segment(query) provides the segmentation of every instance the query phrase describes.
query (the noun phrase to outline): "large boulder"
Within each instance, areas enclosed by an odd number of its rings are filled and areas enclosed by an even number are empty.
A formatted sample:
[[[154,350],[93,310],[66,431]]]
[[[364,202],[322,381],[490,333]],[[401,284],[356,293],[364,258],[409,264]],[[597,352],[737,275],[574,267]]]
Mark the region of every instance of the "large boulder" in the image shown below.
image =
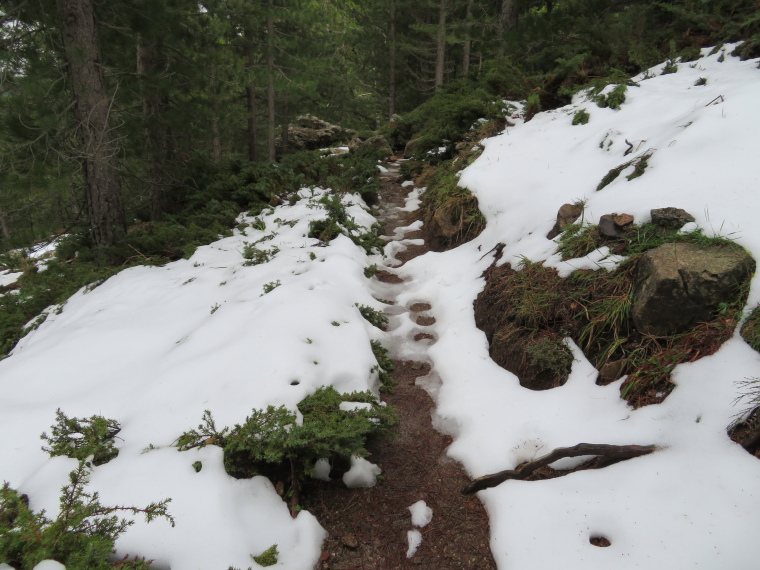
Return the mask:
[[[719,304],[733,301],[738,293],[740,286],[754,271],[756,263],[751,256],[739,248],[728,245],[703,245],[685,242],[666,243],[646,253],[638,262],[633,297],[632,316],[635,327],[640,333],[658,336],[667,336],[683,331],[698,322],[710,320]]]
[[[377,151],[387,157],[390,157],[393,153],[391,148],[384,136],[380,135],[377,135],[364,140],[357,137],[349,141],[348,145],[350,152],[355,152],[361,149],[371,149]]]
[[[288,130],[288,143],[291,150],[315,150],[331,146],[336,143],[345,141],[349,137],[354,135],[357,131],[348,130],[336,125],[332,124],[310,115],[304,115],[296,118],[293,124],[289,125]]]

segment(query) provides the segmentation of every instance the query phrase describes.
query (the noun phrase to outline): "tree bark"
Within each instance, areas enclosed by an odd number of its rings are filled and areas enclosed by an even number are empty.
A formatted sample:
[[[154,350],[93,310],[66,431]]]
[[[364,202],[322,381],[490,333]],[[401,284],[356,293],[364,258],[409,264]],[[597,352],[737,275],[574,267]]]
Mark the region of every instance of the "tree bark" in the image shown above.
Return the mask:
[[[11,233],[8,225],[5,211],[0,207],[0,230],[2,233],[2,237],[7,240],[11,238]]]
[[[110,102],[107,94],[103,70],[100,63],[99,42],[93,0],[57,0],[66,63],[81,146],[81,157],[86,185],[87,205],[94,242],[98,248],[115,244],[125,235],[126,224],[116,158],[118,149],[109,125]]]
[[[513,470],[507,470],[497,473],[477,478],[463,488],[461,494],[470,495],[482,490],[496,486],[507,480],[514,479],[522,480],[529,476],[538,469],[563,458],[590,455],[596,455],[617,460],[622,460],[637,457],[651,453],[656,450],[656,445],[642,446],[633,445],[623,446],[603,444],[593,444],[581,443],[569,448],[557,448],[548,454],[525,464]]]
[[[396,5],[395,0],[390,0],[390,18],[389,73],[389,123],[392,124],[395,113],[396,101],[396,48]]]
[[[163,166],[166,154],[166,134],[162,124],[162,112],[161,95],[151,83],[152,75],[157,72],[158,62],[161,58],[161,39],[149,43],[141,40],[138,34],[137,45],[137,74],[142,93],[146,148],[149,165],[148,183],[151,208],[151,220],[155,222],[163,220],[165,208],[165,191],[166,187]]]
[[[446,37],[447,0],[440,0],[439,17],[436,50],[435,85],[436,90],[440,89],[443,84],[444,78],[445,55]]]
[[[505,51],[506,43],[504,35],[506,31],[516,26],[518,15],[514,0],[502,0],[498,24],[498,30],[499,50],[502,55]]]
[[[248,156],[250,162],[258,162],[258,138],[257,133],[258,129],[256,111],[256,103],[255,99],[256,89],[256,85],[253,76],[253,72],[255,64],[253,45],[253,41],[250,30],[247,26],[245,30],[246,48],[246,70],[248,74],[248,80],[246,84],[247,120],[247,134]]]
[[[465,38],[463,44],[463,52],[462,75],[466,75],[469,73],[471,52],[471,28],[472,6],[473,0],[468,0],[466,5],[465,28]]]
[[[270,162],[276,161],[275,130],[276,125],[275,104],[275,85],[274,34],[273,5],[273,0],[268,0],[267,27],[267,55],[268,77],[268,158]]]

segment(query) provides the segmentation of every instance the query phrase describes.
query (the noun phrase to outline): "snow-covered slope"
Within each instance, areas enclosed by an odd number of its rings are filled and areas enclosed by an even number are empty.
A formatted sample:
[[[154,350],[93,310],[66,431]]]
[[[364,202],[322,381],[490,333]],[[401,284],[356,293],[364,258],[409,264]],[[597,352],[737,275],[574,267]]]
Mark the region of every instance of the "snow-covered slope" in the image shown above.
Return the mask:
[[[41,449],[40,433],[50,430],[58,407],[71,417],[105,416],[121,422],[117,458],[92,470],[90,488],[99,491],[103,505],[143,505],[169,496],[176,529],[161,520],[146,526],[141,520],[117,542],[119,552],[137,554],[153,560],[156,568],[226,570],[230,565],[246,568],[254,564],[251,558],[277,543],[281,568],[308,569],[319,557],[324,531],[311,514],[304,512],[294,519],[268,479],[235,480],[224,472],[221,448],[210,446],[181,453],[172,444],[180,434],[197,426],[205,409],[211,410],[219,427],[242,423],[254,408],[283,405],[296,411],[296,404],[321,386],[333,386],[341,392],[375,390],[377,377],[370,339],[382,340],[384,334],[362,318],[355,303],[381,310],[384,305],[374,299],[362,270],[373,261],[349,239],[341,235],[324,248],[306,236],[310,220],[324,218],[324,210],[315,201],[325,192],[302,190],[303,199],[294,206],[283,206],[261,217],[266,224],[264,232],[251,228],[198,250],[191,258],[159,267],[139,267],[126,270],[92,290],[78,292],[59,310],[51,311],[45,323],[22,340],[9,357],[0,364],[0,478],[30,496],[31,508],[56,517],[59,491],[78,462],[64,457],[49,458]],[[280,249],[270,262],[246,267],[243,247],[271,235],[255,247],[264,250]],[[373,221],[358,196],[345,196],[349,214],[367,228]],[[264,286],[280,281],[280,285],[264,295]],[[203,469],[197,474],[191,464],[201,460]]]
[[[492,257],[477,260],[499,242],[506,243],[502,264],[524,257],[569,271],[574,267],[595,267],[603,254],[563,263],[555,253],[556,244],[546,238],[561,204],[584,199],[586,222],[596,223],[603,213],[631,213],[638,224],[649,221],[649,209],[672,206],[690,211],[707,235],[730,236],[760,260],[760,226],[756,220],[760,199],[760,109],[760,71],[757,60],[743,62],[730,56],[726,47],[725,61],[720,52],[680,66],[676,74],[660,75],[663,64],[637,78],[639,87],[629,87],[621,110],[603,109],[580,94],[569,107],[542,113],[485,142],[485,151],[461,176],[460,183],[473,191],[489,224],[476,240],[450,252],[419,257],[400,270],[410,281],[404,299],[428,299],[436,309],[440,339],[429,351],[441,382],[438,400],[440,423],[456,435],[449,453],[463,463],[473,477],[504,470],[558,447],[580,443],[655,444],[663,448],[651,455],[603,469],[540,482],[511,481],[481,493],[492,524],[492,550],[500,568],[513,570],[551,568],[598,570],[637,568],[756,568],[760,559],[760,462],[728,439],[725,428],[739,410],[731,404],[740,392],[735,382],[760,375],[760,357],[737,334],[713,356],[676,367],[673,377],[677,387],[664,403],[632,411],[619,397],[619,381],[605,387],[595,385],[595,371],[579,350],[567,385],[544,392],[531,392],[489,358],[486,337],[474,327],[472,302],[484,284],[480,276]],[[611,169],[646,151],[653,152],[645,175],[627,182],[624,174],[598,193],[597,184]],[[573,113],[580,108],[591,114],[589,124],[572,126]],[[760,298],[760,281],[754,277],[748,307],[754,307]],[[588,541],[599,534],[608,538],[612,546],[600,549]],[[634,155],[624,156],[626,138],[634,145]],[[694,86],[699,78],[706,78],[706,85]]]

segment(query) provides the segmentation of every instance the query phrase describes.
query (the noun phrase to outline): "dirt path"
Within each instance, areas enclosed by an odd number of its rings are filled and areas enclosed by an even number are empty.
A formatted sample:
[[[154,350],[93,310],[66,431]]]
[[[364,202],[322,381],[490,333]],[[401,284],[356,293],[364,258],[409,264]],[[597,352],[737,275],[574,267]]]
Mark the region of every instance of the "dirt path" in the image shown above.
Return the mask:
[[[432,428],[433,402],[427,392],[416,384],[416,379],[431,374],[430,366],[421,357],[419,361],[395,361],[396,370],[393,375],[398,384],[394,394],[384,395],[384,400],[396,407],[401,420],[393,440],[384,440],[371,447],[371,461],[382,467],[384,482],[371,489],[347,489],[340,483],[315,482],[302,504],[314,515],[329,533],[319,568],[326,570],[386,570],[405,568],[445,570],[462,568],[484,570],[496,568],[490,551],[487,514],[476,497],[463,497],[459,492],[468,479],[460,465],[446,456],[445,452],[452,439]],[[400,230],[415,221],[413,214],[399,211],[412,187],[402,187],[397,180],[397,165],[391,165],[391,171],[383,176],[380,204],[373,213],[385,224],[385,234],[403,240],[405,247],[395,257],[401,263],[428,251],[421,243],[421,231],[407,232]],[[435,319],[428,313],[433,307],[421,301],[409,307],[389,307],[393,319],[412,319],[417,325],[411,339],[396,339],[402,343],[418,343],[423,348],[435,341]],[[413,530],[409,506],[423,499],[433,512],[432,522],[420,529],[423,541],[414,555],[408,558],[407,532]],[[377,274],[378,285],[392,299],[394,288],[403,288],[403,283],[391,266]]]

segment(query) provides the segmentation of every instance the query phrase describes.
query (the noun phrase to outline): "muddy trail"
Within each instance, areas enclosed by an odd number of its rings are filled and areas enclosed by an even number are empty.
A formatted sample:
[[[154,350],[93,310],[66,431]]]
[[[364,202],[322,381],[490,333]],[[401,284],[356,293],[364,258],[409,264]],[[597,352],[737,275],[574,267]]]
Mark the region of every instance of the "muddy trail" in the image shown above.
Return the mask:
[[[393,439],[384,439],[368,447],[372,454],[369,459],[382,468],[382,482],[370,489],[346,489],[340,480],[329,482],[315,481],[302,500],[302,506],[315,515],[328,534],[318,568],[325,570],[388,570],[402,568],[446,570],[459,568],[485,570],[496,568],[489,547],[488,517],[477,497],[460,495],[460,490],[469,480],[461,466],[445,455],[452,438],[435,430],[431,418],[434,408],[433,400],[422,387],[436,375],[424,357],[425,348],[435,341],[435,320],[429,313],[431,304],[419,302],[408,307],[390,306],[388,312],[392,319],[412,319],[416,325],[408,338],[396,338],[397,343],[416,343],[417,354],[424,355],[415,361],[394,361],[395,393],[383,395],[383,400],[396,407],[400,420]],[[384,293],[378,298],[391,299],[405,287],[396,271],[403,263],[427,251],[420,231],[409,227],[416,219],[416,213],[401,211],[412,188],[398,182],[398,164],[392,163],[388,172],[383,174],[379,203],[372,212],[385,226],[385,234],[389,241],[398,241],[395,258],[373,278],[378,280],[376,289]],[[432,521],[421,529],[413,526],[409,507],[422,499],[433,512]],[[414,554],[408,557],[407,533],[415,529],[421,532],[422,542]]]

